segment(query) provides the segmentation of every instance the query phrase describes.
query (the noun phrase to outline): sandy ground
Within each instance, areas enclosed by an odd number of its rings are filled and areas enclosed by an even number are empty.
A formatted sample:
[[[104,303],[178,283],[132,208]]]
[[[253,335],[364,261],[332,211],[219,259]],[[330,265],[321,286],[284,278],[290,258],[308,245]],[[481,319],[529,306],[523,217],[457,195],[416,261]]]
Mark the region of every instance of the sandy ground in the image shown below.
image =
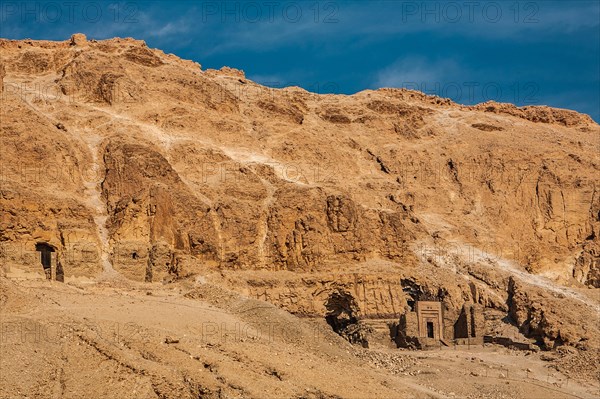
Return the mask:
[[[171,285],[134,283],[126,281],[82,282],[59,283],[40,280],[25,280],[18,282],[3,280],[0,342],[1,398],[183,398],[187,397],[254,398],[553,398],[597,398],[599,384],[569,379],[540,358],[544,354],[514,351],[498,346],[448,348],[421,352],[392,349],[371,350],[353,347],[331,331],[322,320],[300,319],[265,302],[248,299],[214,286],[192,282],[183,282]]]

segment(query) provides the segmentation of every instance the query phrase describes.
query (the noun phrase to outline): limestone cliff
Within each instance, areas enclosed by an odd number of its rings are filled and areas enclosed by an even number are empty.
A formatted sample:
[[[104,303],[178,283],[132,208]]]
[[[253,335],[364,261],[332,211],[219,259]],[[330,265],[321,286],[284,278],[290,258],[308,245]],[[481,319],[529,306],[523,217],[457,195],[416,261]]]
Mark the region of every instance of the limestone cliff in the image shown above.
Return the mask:
[[[395,317],[405,309],[411,288],[429,292],[457,312],[466,300],[511,313],[518,325],[547,342],[592,342],[594,319],[585,314],[598,306],[593,294],[600,285],[600,212],[598,142],[599,126],[585,115],[573,111],[492,103],[468,106],[409,90],[392,89],[368,90],[352,95],[317,95],[296,87],[273,89],[256,84],[234,69],[202,70],[200,65],[147,47],[144,42],[132,39],[88,40],[80,34],[65,42],[0,40],[1,123],[0,240],[5,271],[43,273],[33,246],[41,240],[59,247],[66,279],[112,272],[140,281],[163,281],[201,275],[256,298],[265,299],[300,315],[325,315],[328,296],[340,289],[355,296],[361,318]],[[572,292],[562,302],[577,302],[579,330],[557,334],[553,323],[531,325],[532,300],[519,299],[512,276],[523,284]],[[550,308],[559,309],[558,302],[548,302]]]

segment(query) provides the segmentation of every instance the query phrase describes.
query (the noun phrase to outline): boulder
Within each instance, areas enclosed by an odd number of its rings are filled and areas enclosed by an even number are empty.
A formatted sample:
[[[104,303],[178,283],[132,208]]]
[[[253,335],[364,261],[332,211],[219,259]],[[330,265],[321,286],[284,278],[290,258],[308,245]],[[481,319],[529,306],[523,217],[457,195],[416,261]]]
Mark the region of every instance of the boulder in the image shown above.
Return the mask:
[[[73,46],[82,46],[87,44],[87,38],[85,34],[80,33],[76,33],[71,36],[70,41],[70,45]]]

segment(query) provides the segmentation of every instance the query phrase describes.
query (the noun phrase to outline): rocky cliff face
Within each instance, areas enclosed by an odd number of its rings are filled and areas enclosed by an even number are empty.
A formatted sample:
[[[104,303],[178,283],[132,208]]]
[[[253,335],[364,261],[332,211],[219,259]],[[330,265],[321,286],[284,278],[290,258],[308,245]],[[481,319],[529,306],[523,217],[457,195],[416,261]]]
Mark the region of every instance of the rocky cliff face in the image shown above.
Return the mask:
[[[466,300],[507,312],[532,336],[544,338],[550,347],[555,342],[593,342],[591,311],[598,307],[594,288],[600,288],[599,240],[600,212],[598,142],[599,126],[584,114],[545,107],[516,107],[509,104],[487,103],[469,107],[409,90],[384,89],[351,95],[317,95],[296,87],[273,89],[257,85],[236,69],[202,70],[200,65],[147,47],[143,41],[128,39],[89,41],[80,35],[64,42],[0,40],[0,75],[3,79],[1,130],[0,242],[7,275],[23,272],[43,273],[33,248],[39,240],[59,247],[66,279],[114,273],[136,280],[163,281],[200,275],[303,315],[325,315],[328,298],[335,292],[348,292],[356,301],[360,318],[397,317],[407,306],[411,290],[418,289],[445,302],[448,308],[458,311]],[[553,323],[531,323],[536,307],[517,294],[531,286],[553,292],[569,291],[561,300],[542,305],[560,313],[561,303],[575,303],[577,327],[559,335]]]

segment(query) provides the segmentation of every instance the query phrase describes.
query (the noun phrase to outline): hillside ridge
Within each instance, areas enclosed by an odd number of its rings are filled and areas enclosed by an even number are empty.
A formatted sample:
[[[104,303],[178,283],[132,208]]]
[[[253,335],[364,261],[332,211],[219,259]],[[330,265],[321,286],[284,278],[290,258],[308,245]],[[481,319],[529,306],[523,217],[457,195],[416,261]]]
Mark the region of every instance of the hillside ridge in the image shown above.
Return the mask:
[[[357,302],[357,319],[385,320],[399,317],[409,306],[411,289],[443,302],[449,313],[458,313],[466,301],[509,316],[524,335],[548,350],[557,346],[599,347],[590,312],[598,310],[597,290],[600,286],[600,208],[598,144],[599,125],[585,114],[544,106],[521,106],[492,102],[469,106],[406,89],[365,90],[351,95],[316,94],[297,87],[275,89],[256,84],[235,68],[201,70],[200,64],[146,46],[145,41],[129,39],[90,40],[80,33],[65,42],[0,39],[2,82],[2,170],[0,235],[7,277],[20,279],[44,275],[34,246],[41,241],[55,247],[67,282],[89,279],[171,283],[200,277],[212,283],[273,304],[301,317],[324,317],[330,310],[326,305],[336,292],[346,292]]]

